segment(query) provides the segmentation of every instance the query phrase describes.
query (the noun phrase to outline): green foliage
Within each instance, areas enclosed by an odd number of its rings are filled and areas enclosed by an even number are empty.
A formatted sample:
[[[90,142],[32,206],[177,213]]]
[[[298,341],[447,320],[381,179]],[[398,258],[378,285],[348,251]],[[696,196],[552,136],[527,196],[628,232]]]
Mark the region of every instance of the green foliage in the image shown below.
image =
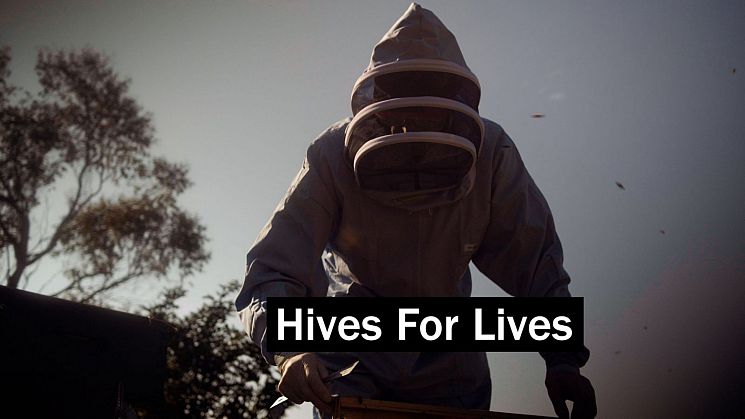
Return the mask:
[[[205,229],[196,217],[179,208],[177,199],[190,185],[186,167],[149,154],[155,140],[150,118],[128,94],[129,81],[119,79],[104,56],[92,50],[65,52],[40,51],[35,69],[42,89],[36,96],[10,84],[10,50],[3,47],[0,51],[0,261],[8,261],[3,270],[3,284],[13,288],[22,287],[32,268],[47,258],[58,257],[64,262],[67,283],[53,295],[107,306],[105,296],[126,283],[144,279],[166,279],[175,272],[182,278],[200,271],[210,257],[205,248]],[[168,289],[158,303],[147,310],[152,317],[166,320],[178,328],[168,352],[167,408],[138,406],[142,418],[209,418],[267,417],[267,408],[276,397],[277,373],[264,362],[259,351],[230,320],[236,318],[232,300],[239,286],[235,282],[222,287],[218,293],[207,298],[202,308],[180,318],[176,301],[186,293],[183,288]],[[32,213],[50,215],[38,209],[55,191],[65,188],[67,197],[54,202],[59,218],[37,220]],[[51,226],[51,231],[44,232],[43,225]]]
[[[239,283],[234,281],[221,287],[215,295],[206,297],[204,304],[194,312],[182,317],[178,315],[176,301],[186,293],[183,288],[167,289],[160,302],[145,309],[151,317],[166,321],[177,327],[177,332],[168,349],[168,376],[165,387],[168,416],[175,418],[268,418],[268,407],[280,395],[276,390],[279,376],[275,368],[271,367],[262,359],[259,349],[248,340],[243,331],[231,324],[230,320],[236,318],[235,310],[232,300],[239,288]],[[157,417],[145,408],[138,408],[141,417],[146,419]]]
[[[155,142],[150,116],[128,95],[129,81],[118,78],[105,56],[87,49],[77,52],[53,52],[41,50],[35,68],[42,91],[34,95],[9,84],[10,49],[4,47],[0,52],[0,254],[8,262],[3,283],[12,288],[23,287],[22,279],[29,269],[47,257],[64,256],[67,284],[53,295],[86,302],[101,302],[104,295],[126,283],[144,278],[165,279],[173,269],[181,278],[200,270],[210,257],[205,248],[205,230],[196,217],[180,209],[176,199],[190,184],[185,166],[151,156],[150,149]],[[57,199],[54,205],[62,214],[57,221],[46,219],[37,222],[31,214],[57,186],[68,188],[66,200]],[[52,226],[51,233],[42,232],[33,237],[35,223]]]

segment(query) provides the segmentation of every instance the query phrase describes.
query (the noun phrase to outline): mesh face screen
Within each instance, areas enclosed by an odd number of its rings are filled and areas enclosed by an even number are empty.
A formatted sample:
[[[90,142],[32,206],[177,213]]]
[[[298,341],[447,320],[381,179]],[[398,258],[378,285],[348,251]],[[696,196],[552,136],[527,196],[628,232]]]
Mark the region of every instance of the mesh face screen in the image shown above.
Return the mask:
[[[407,192],[450,187],[458,183],[467,173],[473,162],[473,157],[467,150],[451,145],[426,142],[405,142],[383,146],[365,153],[359,160],[356,169],[358,178],[361,186],[366,189],[382,191],[398,191]]]
[[[431,70],[397,71],[369,75],[356,85],[352,99],[352,107],[355,116],[346,135],[346,146],[349,159],[354,163],[357,179],[362,188],[371,190],[409,192],[450,188],[459,184],[473,167],[481,146],[483,125],[477,114],[481,88],[468,74]]]
[[[456,74],[437,71],[403,71],[383,74],[366,79],[356,87],[352,100],[352,109],[355,114],[369,104],[394,98],[426,96],[434,96],[454,100],[470,107],[477,112],[480,98],[480,89],[472,80]]]
[[[473,118],[455,110],[422,106],[391,109],[371,114],[356,122],[352,128],[347,146],[349,155],[353,161],[360,148],[366,143],[371,140],[385,135],[408,132],[438,132],[452,134],[464,138],[472,143],[478,153],[481,141],[481,128]]]

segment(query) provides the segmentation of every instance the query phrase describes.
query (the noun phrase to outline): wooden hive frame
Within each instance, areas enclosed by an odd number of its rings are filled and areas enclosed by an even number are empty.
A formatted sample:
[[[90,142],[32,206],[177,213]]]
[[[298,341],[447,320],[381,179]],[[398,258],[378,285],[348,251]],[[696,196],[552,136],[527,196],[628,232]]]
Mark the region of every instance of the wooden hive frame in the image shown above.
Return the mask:
[[[547,416],[541,416],[488,411],[484,410],[465,409],[419,404],[365,399],[358,397],[336,397],[333,403],[334,410],[332,419],[376,419],[380,418],[389,419],[442,419],[446,418],[453,419],[547,419]]]

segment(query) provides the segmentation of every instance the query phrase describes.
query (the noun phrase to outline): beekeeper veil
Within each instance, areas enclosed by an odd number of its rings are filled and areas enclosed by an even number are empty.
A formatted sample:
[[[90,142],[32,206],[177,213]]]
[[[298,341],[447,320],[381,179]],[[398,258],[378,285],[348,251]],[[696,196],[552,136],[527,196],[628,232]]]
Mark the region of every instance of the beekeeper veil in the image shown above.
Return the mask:
[[[353,166],[358,185],[370,196],[388,205],[413,209],[431,207],[455,201],[467,194],[473,186],[475,166],[483,140],[484,126],[478,112],[480,89],[479,81],[466,65],[455,37],[432,12],[413,3],[375,46],[370,64],[354,85],[351,103],[354,117],[346,129],[345,144],[348,159]]]

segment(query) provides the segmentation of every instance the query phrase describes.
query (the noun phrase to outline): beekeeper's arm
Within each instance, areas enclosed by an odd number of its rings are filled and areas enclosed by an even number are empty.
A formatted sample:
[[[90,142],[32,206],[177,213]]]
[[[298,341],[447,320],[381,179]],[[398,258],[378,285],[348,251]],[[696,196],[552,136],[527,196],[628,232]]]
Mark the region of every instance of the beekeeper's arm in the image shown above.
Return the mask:
[[[548,204],[527,171],[516,148],[507,134],[503,132],[494,169],[490,222],[485,236],[473,260],[478,269],[510,295],[525,297],[570,297],[568,286],[571,278],[563,268],[563,254],[561,244],[555,230],[554,223]],[[580,408],[591,412],[595,407],[594,392],[588,380],[579,374],[579,370],[589,359],[589,350],[585,346],[580,352],[540,352],[547,365],[546,383],[553,405],[561,418],[566,408],[563,402],[558,400],[564,396],[567,388],[572,387],[572,396],[586,401],[575,403],[575,414]]]
[[[323,410],[328,410],[331,398],[327,388],[320,380],[327,374],[323,365],[311,354],[274,354],[267,351],[266,330],[266,297],[279,297],[325,296],[327,284],[320,275],[320,257],[335,226],[339,209],[329,169],[320,152],[318,144],[314,143],[309,147],[303,166],[267,224],[248,253],[246,272],[243,286],[236,300],[236,306],[242,323],[251,340],[261,348],[261,353],[270,364],[279,364],[282,377],[278,389],[295,403],[310,401]]]

